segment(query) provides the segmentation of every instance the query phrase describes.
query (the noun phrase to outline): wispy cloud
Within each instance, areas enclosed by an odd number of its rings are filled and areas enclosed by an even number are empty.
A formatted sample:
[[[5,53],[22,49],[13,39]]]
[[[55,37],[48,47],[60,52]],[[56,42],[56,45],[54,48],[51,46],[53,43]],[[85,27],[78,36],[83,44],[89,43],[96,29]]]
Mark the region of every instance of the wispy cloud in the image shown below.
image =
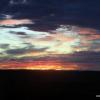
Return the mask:
[[[19,25],[26,24],[33,24],[35,23],[28,19],[8,19],[9,18],[7,17],[11,17],[7,15],[6,17],[7,19],[1,20],[0,21],[0,25],[9,26]]]
[[[18,1],[14,0],[10,0],[9,3],[10,5],[14,5],[23,4],[28,4],[28,1],[26,0],[16,0]]]

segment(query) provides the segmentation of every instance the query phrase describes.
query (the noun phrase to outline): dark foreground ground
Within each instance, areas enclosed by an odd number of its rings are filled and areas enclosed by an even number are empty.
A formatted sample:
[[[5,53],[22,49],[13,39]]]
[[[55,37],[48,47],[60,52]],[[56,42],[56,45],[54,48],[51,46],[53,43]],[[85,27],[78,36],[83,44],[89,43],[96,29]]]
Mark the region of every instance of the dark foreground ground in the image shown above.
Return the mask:
[[[77,96],[87,96],[93,97],[91,96],[96,97],[96,95],[100,95],[100,72],[78,71],[43,71],[21,70],[12,70],[14,71],[8,70],[1,70],[0,73],[0,98],[3,98],[5,100],[5,98],[18,98],[17,100],[19,100],[19,95],[20,96],[23,97],[28,100],[32,99],[31,98],[39,98],[42,100],[42,98],[47,98],[46,100],[49,98],[54,96],[55,97],[67,98],[68,96],[72,97]],[[33,99],[34,100],[36,99]]]

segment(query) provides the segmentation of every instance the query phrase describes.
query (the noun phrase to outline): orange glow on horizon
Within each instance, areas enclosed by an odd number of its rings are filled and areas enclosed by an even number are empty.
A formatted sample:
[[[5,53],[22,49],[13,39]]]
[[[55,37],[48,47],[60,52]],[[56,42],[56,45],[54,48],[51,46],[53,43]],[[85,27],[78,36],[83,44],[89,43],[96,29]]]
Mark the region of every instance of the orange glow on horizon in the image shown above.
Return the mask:
[[[37,61],[23,62],[18,62],[13,61],[9,62],[4,63],[6,62],[3,63],[0,63],[0,69],[7,69],[5,70],[14,69],[16,70],[17,69],[21,70],[19,69],[30,70],[79,70],[79,68],[76,64],[72,63],[68,63],[64,64],[57,61]]]

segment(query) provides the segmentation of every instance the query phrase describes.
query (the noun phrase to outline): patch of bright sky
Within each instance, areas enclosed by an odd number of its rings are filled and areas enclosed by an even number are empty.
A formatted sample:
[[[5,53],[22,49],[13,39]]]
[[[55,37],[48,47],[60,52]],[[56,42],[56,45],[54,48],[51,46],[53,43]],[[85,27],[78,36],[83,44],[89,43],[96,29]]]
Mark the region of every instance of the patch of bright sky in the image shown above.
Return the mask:
[[[18,32],[23,32],[27,35],[33,38],[33,39],[36,38],[42,38],[49,35],[47,32],[38,32],[30,30],[26,27],[11,28],[0,27],[0,44],[9,44],[10,45],[10,49],[21,48],[23,48],[27,46],[27,44],[24,44],[28,42],[24,40],[24,39],[17,35]],[[13,32],[16,34],[11,33]]]

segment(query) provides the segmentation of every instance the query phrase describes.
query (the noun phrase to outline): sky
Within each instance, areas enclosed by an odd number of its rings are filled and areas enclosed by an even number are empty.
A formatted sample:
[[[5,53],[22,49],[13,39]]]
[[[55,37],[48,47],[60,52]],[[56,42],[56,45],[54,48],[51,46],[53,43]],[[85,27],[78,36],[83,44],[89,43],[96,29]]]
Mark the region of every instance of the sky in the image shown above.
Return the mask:
[[[1,7],[0,14],[0,69],[22,69],[43,70],[96,70],[96,71],[100,70],[100,33],[99,24],[98,14],[99,16],[98,3],[97,1],[96,3],[87,1],[86,3],[81,0],[77,0],[77,2],[69,1],[64,0],[63,2],[55,0],[53,2],[42,0],[10,0],[6,1],[5,2],[1,1],[1,3],[5,3],[5,7]],[[33,8],[37,8],[38,9],[33,10],[31,9]],[[87,12],[84,12],[86,8],[87,8]],[[61,4],[62,8],[58,6]],[[88,2],[89,5],[87,7]],[[86,13],[87,15],[84,14]],[[98,15],[93,15],[96,14]]]

